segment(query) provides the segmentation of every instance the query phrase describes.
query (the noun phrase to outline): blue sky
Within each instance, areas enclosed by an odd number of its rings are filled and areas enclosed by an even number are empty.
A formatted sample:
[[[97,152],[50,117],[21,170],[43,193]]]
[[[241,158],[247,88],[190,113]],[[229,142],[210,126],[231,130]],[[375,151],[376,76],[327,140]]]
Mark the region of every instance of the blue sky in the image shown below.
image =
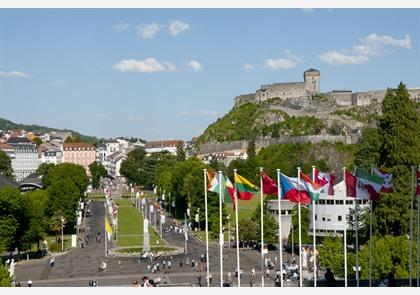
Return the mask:
[[[303,81],[303,71],[311,67],[321,71],[321,91],[346,88],[355,91],[382,89],[396,86],[401,81],[412,87],[420,87],[420,9],[317,9],[313,10],[291,9],[42,9],[0,9],[0,116],[20,123],[37,124],[60,128],[70,128],[86,134],[101,137],[134,136],[150,140],[176,138],[187,140],[202,133],[206,127],[230,110],[235,96],[256,91],[262,83]]]

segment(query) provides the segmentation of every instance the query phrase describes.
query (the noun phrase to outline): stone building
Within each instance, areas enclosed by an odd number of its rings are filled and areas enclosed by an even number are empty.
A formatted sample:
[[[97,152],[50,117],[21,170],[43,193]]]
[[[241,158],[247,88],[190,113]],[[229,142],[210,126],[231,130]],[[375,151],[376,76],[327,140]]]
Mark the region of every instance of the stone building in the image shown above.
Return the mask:
[[[185,149],[185,145],[184,141],[180,140],[162,140],[160,141],[151,141],[146,143],[145,145],[145,149],[148,154],[166,151],[170,152],[172,155],[176,155],[177,151],[177,146],[180,145]]]

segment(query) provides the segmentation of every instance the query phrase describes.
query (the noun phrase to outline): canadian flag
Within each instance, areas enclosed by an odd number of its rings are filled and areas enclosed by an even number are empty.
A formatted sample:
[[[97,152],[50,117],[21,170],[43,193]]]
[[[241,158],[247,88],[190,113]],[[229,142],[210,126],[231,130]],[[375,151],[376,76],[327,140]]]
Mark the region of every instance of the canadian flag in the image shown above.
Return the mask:
[[[420,195],[420,171],[416,171],[417,181],[416,195]]]
[[[336,180],[336,176],[331,173],[325,173],[321,172],[316,169],[315,170],[315,183],[317,183],[324,187],[323,188],[321,191],[322,193],[326,193],[329,195],[334,195],[334,189],[333,189],[335,178]]]

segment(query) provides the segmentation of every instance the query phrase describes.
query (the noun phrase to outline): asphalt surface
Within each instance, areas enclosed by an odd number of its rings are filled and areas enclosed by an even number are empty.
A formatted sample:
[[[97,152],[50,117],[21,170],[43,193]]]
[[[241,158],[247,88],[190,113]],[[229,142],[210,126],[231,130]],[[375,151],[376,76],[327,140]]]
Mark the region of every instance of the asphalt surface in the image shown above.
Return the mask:
[[[104,221],[105,207],[102,202],[92,202],[90,206],[92,215],[86,218],[85,222],[91,228],[89,244],[82,248],[74,248],[63,254],[55,256],[55,267],[50,266],[50,257],[19,262],[16,266],[15,274],[17,280],[21,282],[21,286],[26,286],[26,282],[31,279],[34,287],[41,286],[62,287],[67,286],[82,287],[88,285],[89,280],[96,280],[99,286],[129,286],[134,279],[140,282],[143,275],[152,278],[160,278],[162,283],[173,285],[184,285],[198,286],[200,275],[202,285],[206,286],[206,271],[201,272],[193,267],[185,265],[186,260],[194,258],[200,265],[200,256],[205,253],[205,245],[190,236],[187,247],[188,252],[170,257],[161,257],[157,260],[152,262],[150,260],[139,262],[139,257],[105,257],[104,236]],[[253,250],[240,252],[240,261],[243,272],[241,279],[241,286],[250,286],[251,278],[250,273],[253,266],[256,271],[256,276],[252,281],[254,286],[261,286],[261,254]],[[219,248],[215,244],[209,246],[209,261],[212,278],[211,286],[220,286],[220,261]],[[224,247],[223,254],[227,256],[227,260],[223,262],[224,280],[228,281],[228,272],[231,272],[232,285],[237,286],[237,278],[235,278],[236,260],[236,249]],[[170,245],[185,247],[184,234],[172,232],[167,232],[163,237]],[[162,269],[163,261],[171,260],[173,264],[169,273],[164,273]],[[158,262],[162,268],[160,272],[152,274],[148,271],[148,265],[152,266]],[[271,278],[265,280],[265,286],[274,286],[274,271],[271,271]],[[105,272],[97,271],[103,260],[108,265]],[[270,252],[267,256],[273,261],[278,252]],[[100,231],[101,235],[101,243],[95,243],[95,237]],[[165,227],[173,226],[173,221],[167,217]],[[284,285],[293,286],[298,284],[294,282],[288,282]],[[180,267],[179,261],[183,261],[184,266]],[[285,256],[284,261],[291,260]]]

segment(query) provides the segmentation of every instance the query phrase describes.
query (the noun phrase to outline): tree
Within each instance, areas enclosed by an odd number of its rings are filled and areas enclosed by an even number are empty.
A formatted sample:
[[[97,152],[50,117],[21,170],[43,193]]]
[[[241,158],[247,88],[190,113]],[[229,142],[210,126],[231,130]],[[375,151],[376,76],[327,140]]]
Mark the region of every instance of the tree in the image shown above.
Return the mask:
[[[302,244],[308,244],[312,243],[312,240],[309,236],[308,231],[309,233],[310,217],[310,210],[306,207],[302,205],[301,206],[301,240]],[[298,208],[298,204],[297,206],[296,204],[292,210],[292,216],[293,236],[294,244],[296,245],[298,243],[299,239],[299,229]],[[291,231],[289,235],[289,243],[291,242],[292,230],[291,228]]]
[[[263,232],[264,230],[264,244],[273,244],[279,241],[277,237],[278,233],[278,229],[277,222],[268,212],[267,199],[265,199],[263,203],[263,211],[264,227]],[[259,202],[251,218],[251,220],[257,225],[255,229],[259,242],[261,239],[261,206]]]
[[[377,129],[375,128],[367,127],[363,129],[361,138],[356,146],[355,159],[354,161],[356,166],[365,169],[370,170],[370,165],[376,166],[379,161],[380,154],[379,153],[380,143]]]
[[[47,208],[47,212],[48,216],[53,216],[55,212],[61,211],[66,220],[67,220],[68,228],[72,228],[76,223],[76,211],[78,207],[80,192],[77,186],[74,182],[69,179],[61,179],[61,180],[53,182],[53,184],[49,186],[47,190],[49,194],[49,198]]]
[[[89,169],[91,174],[92,180],[92,186],[94,189],[98,189],[100,186],[100,179],[101,177],[105,177],[108,175],[107,171],[104,166],[100,163],[96,161],[89,165]]]
[[[238,223],[239,231],[239,240],[246,243],[252,243],[260,240],[260,233],[258,232],[259,228],[260,227],[258,223],[251,219],[252,220],[245,219],[241,219],[243,220],[239,220],[239,225]]]
[[[37,146],[40,146],[42,144],[42,140],[38,137],[34,137],[33,142],[35,142]]]
[[[72,143],[73,141],[71,136],[69,136],[65,139],[65,143]]]
[[[248,158],[248,159],[252,159],[255,158],[256,154],[255,137],[252,137],[248,142],[247,152]]]
[[[138,185],[143,185],[146,181],[146,174],[144,168],[144,161],[146,156],[146,152],[143,147],[139,147],[128,153],[127,158],[122,162],[120,170],[121,175],[122,175],[127,179],[128,183],[132,183]]]
[[[181,143],[180,141],[177,145],[177,150],[176,152],[177,156],[177,160],[180,161],[184,161],[186,158],[186,153],[184,149],[182,141]]]
[[[4,151],[0,150],[0,175],[3,175],[9,178],[9,179],[13,179],[13,171],[10,158]]]

